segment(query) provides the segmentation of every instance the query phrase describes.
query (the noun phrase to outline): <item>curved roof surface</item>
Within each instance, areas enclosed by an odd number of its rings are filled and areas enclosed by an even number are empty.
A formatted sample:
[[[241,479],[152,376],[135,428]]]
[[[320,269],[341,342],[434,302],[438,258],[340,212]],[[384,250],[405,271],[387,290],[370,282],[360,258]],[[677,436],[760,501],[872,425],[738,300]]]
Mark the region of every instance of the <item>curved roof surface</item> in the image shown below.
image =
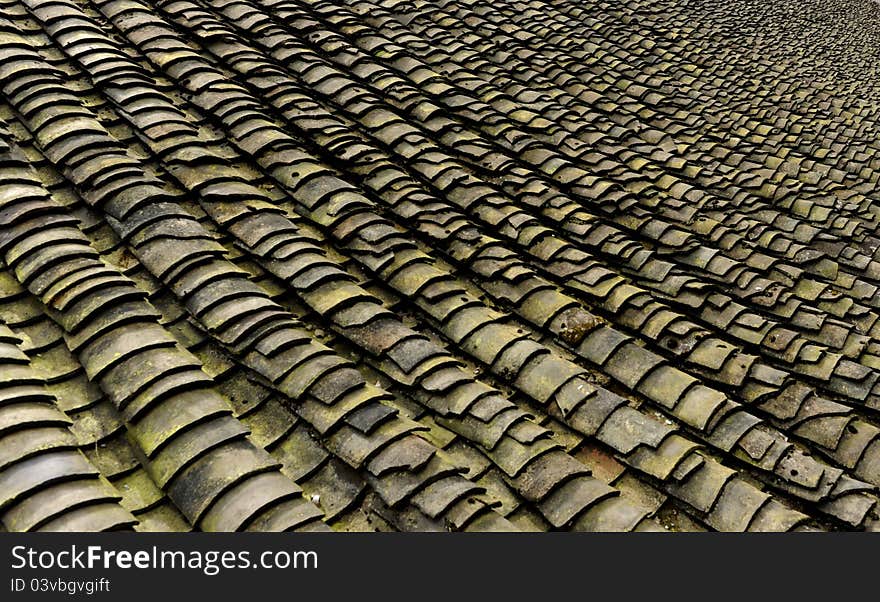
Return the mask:
[[[703,531],[874,530],[880,481],[880,282],[876,80],[880,10],[869,0],[797,1],[353,0],[0,0],[0,522],[5,530],[217,530]]]

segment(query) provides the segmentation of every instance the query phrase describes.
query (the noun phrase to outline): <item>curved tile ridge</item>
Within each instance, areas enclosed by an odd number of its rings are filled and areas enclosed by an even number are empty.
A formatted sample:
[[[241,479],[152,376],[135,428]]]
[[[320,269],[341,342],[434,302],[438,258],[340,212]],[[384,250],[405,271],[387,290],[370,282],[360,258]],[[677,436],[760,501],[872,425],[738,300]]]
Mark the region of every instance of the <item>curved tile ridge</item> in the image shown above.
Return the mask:
[[[98,382],[125,418],[130,437],[136,442],[149,474],[193,525],[200,527],[204,518],[219,513],[232,519],[226,526],[237,528],[257,520],[280,505],[296,502],[286,513],[289,527],[314,528],[320,525],[321,512],[301,496],[301,489],[279,472],[277,462],[247,440],[247,429],[231,416],[229,404],[211,388],[211,382],[191,355],[180,350],[158,323],[156,312],[143,300],[144,294],[129,280],[102,262],[72,219],[56,205],[22,159],[4,142],[0,183],[0,210],[4,215],[0,237],[0,252],[18,280],[46,304],[49,312],[64,329],[68,345],[77,354],[89,378]],[[62,130],[48,126],[47,147],[57,148],[68,142]],[[256,482],[264,483],[259,496],[240,496]],[[172,379],[186,382],[182,388],[161,391]],[[90,146],[67,147],[68,151],[88,153]]]
[[[21,350],[22,340],[0,322],[0,520],[7,531],[98,531],[129,530],[139,522],[120,503],[122,496],[100,473],[98,469],[79,451],[77,438],[71,431],[72,422],[57,406],[56,400],[47,390],[45,381],[34,371],[27,355]]]

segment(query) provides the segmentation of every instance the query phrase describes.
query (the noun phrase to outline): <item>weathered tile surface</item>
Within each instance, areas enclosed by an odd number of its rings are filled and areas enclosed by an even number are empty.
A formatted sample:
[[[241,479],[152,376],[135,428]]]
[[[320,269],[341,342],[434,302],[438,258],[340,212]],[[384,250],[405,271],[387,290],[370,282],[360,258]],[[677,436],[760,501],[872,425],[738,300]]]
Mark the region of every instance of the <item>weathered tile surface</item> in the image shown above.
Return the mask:
[[[729,3],[424,0],[0,0],[0,522],[5,530],[667,530],[876,530],[880,524],[880,257],[875,69],[880,48],[880,8],[865,0]]]

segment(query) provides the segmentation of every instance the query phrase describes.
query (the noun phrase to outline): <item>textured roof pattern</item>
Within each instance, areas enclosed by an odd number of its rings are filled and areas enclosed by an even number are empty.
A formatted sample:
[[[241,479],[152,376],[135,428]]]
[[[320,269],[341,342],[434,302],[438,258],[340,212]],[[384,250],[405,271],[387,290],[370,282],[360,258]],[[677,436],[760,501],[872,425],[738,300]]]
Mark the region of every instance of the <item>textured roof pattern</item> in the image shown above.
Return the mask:
[[[673,531],[876,530],[880,458],[880,269],[877,198],[879,10],[870,0],[733,1],[418,0],[0,0],[0,521],[4,530]]]

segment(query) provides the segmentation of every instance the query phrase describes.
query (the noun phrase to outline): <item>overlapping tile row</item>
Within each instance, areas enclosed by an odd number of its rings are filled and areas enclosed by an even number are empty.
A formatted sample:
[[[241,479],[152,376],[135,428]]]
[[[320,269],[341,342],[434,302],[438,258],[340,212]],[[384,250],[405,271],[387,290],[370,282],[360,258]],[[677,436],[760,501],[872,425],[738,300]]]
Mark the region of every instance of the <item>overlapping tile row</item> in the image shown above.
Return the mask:
[[[91,465],[88,478],[109,488],[76,515],[100,523],[98,510],[127,518],[105,528],[169,529],[502,530],[760,530],[875,529],[880,447],[874,416],[880,396],[877,296],[872,113],[849,91],[837,98],[790,76],[780,78],[812,103],[779,109],[779,95],[736,92],[718,99],[725,80],[759,60],[762,74],[779,73],[782,49],[758,50],[736,41],[724,47],[728,63],[702,56],[731,30],[711,9],[696,10],[714,38],[688,26],[683,4],[545,2],[234,0],[4,0],[0,39],[4,166],[9,172],[0,311],[23,362],[45,386],[70,451]]]
[[[298,481],[305,476],[309,479],[302,483],[309,497],[323,508],[325,520],[334,524],[342,520],[356,519],[367,514],[352,511],[351,505],[362,502],[363,482],[356,477],[341,479],[327,479],[328,474],[344,473],[347,469],[321,449],[314,451],[316,436],[305,426],[297,423],[296,417],[282,408],[279,401],[246,376],[230,370],[229,361],[216,349],[204,349],[205,337],[186,322],[183,309],[166,293],[151,299],[162,314],[163,325],[182,343],[188,344],[196,357],[202,361],[206,371],[217,383],[218,390],[230,400],[237,415],[249,430],[251,440],[268,450],[283,466],[284,473]],[[114,251],[120,248],[119,240],[113,236],[112,231],[99,237],[106,247],[107,259],[125,263],[137,282],[144,288],[155,293],[159,288],[135,261],[119,261],[120,255]],[[481,506],[472,504],[470,499],[464,518],[477,518],[481,513]],[[131,478],[127,478],[122,487],[129,490]],[[371,520],[381,523],[381,519],[373,514]],[[161,530],[169,530],[171,525],[163,525]],[[340,514],[347,511],[350,515],[340,518]],[[153,520],[148,526],[158,527]],[[58,195],[62,191],[55,188],[54,193]],[[454,474],[447,466],[447,473]]]

